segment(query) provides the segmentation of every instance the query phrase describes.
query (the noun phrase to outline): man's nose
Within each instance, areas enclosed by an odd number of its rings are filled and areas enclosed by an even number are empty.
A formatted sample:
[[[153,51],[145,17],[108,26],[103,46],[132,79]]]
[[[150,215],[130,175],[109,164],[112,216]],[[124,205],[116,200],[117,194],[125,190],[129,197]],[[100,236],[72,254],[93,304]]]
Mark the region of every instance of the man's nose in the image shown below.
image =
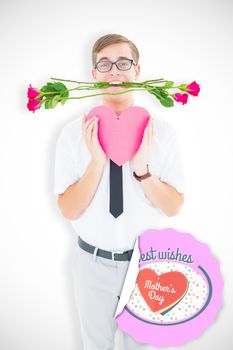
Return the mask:
[[[112,68],[110,72],[110,74],[120,74],[120,72],[115,63],[114,65],[113,63]]]

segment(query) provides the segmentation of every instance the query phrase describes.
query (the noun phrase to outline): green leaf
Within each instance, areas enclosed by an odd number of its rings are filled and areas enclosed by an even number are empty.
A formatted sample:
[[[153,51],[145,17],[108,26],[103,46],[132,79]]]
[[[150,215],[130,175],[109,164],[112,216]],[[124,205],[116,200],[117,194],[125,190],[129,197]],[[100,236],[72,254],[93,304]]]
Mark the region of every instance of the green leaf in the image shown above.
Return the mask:
[[[66,97],[63,97],[60,102],[61,102],[62,106],[63,105],[66,103],[67,99]]]
[[[57,92],[58,95],[58,93],[55,88],[54,85],[55,84],[49,83],[48,83],[42,87],[41,90],[42,92],[47,93],[49,94],[44,95],[46,99],[49,98],[53,97],[57,94],[52,93],[50,94],[47,92]]]
[[[168,93],[165,91],[161,89],[158,89],[154,88],[153,90],[149,90],[149,92],[156,96],[159,100],[164,99],[166,99],[168,97]]]
[[[69,91],[64,91],[66,92],[63,92],[60,94],[61,98],[68,98],[69,96]]]
[[[62,92],[63,91],[67,90],[66,86],[62,83],[60,82],[55,82],[54,85],[55,90],[58,91]]]
[[[161,104],[166,107],[172,107],[174,106],[174,102],[171,98],[168,97],[160,99]]]
[[[53,84],[51,83],[47,83],[47,85],[44,85],[41,89],[41,91],[46,92],[51,92],[56,91],[56,90]]]
[[[53,99],[51,99],[53,98],[49,99],[49,106],[51,109],[52,107],[53,109],[52,104]]]
[[[50,109],[50,100],[49,99],[45,101],[45,109]]]
[[[40,90],[43,92],[48,92],[48,88],[46,84],[45,86],[43,86]]]
[[[45,103],[45,107],[46,109],[50,109],[53,108],[52,105],[52,99],[47,99]]]
[[[162,97],[159,89],[153,88],[155,89],[147,89],[148,92],[155,96],[159,99],[163,98]]]
[[[55,108],[60,99],[60,96],[59,95],[55,95],[51,100],[51,108]]]
[[[164,91],[165,90],[160,89],[160,96],[164,99],[166,99],[168,96],[168,92]]]

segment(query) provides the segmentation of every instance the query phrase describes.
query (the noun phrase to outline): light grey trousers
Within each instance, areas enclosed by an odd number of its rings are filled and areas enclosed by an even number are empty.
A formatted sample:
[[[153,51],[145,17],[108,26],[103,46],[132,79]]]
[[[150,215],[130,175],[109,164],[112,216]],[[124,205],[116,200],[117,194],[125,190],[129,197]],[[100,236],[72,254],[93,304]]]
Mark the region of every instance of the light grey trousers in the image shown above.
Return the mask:
[[[115,313],[121,291],[127,271],[129,265],[129,261],[114,261],[96,256],[89,253],[80,248],[77,242],[75,249],[73,260],[72,270],[74,281],[74,289],[81,330],[82,339],[84,350],[113,350],[115,334],[117,329],[117,324],[114,318]],[[145,350],[156,349],[148,345],[137,343],[132,337],[121,331],[123,339],[123,350]]]

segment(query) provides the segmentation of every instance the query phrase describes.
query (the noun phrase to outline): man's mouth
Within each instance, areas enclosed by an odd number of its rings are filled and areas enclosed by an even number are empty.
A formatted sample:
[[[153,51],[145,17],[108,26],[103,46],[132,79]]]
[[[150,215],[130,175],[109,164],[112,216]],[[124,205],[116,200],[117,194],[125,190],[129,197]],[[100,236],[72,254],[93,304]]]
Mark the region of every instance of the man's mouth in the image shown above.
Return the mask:
[[[121,81],[109,81],[110,84],[120,84],[124,82]]]
[[[106,89],[112,91],[118,92],[116,91],[123,91],[124,89],[124,87],[120,86],[111,86]],[[107,83],[112,84],[116,84],[116,85],[124,83],[125,82],[119,81],[115,80],[117,81],[110,81]]]

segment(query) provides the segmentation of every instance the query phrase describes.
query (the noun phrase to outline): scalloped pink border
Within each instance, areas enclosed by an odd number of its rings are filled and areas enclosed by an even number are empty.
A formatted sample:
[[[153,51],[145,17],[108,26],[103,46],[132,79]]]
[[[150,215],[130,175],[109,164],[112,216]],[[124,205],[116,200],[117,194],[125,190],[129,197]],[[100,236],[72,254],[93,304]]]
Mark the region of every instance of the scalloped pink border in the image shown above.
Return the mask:
[[[191,268],[197,268],[200,264],[208,274],[212,284],[212,295],[209,303],[205,310],[196,317],[183,323],[174,325],[164,326],[147,323],[140,320],[133,316],[125,309],[115,318],[120,329],[134,338],[137,342],[152,345],[156,347],[175,346],[181,345],[188,341],[198,337],[215,321],[217,314],[221,307],[222,303],[222,294],[224,283],[220,273],[220,267],[218,262],[211,253],[210,249],[207,245],[197,241],[190,233],[180,232],[170,228],[158,230],[147,230],[139,236],[139,246],[140,254],[150,250],[150,247],[157,247],[161,250],[165,250],[169,247],[174,250],[178,247],[187,254],[192,254],[194,261]],[[139,263],[141,267],[152,262],[151,261]]]

